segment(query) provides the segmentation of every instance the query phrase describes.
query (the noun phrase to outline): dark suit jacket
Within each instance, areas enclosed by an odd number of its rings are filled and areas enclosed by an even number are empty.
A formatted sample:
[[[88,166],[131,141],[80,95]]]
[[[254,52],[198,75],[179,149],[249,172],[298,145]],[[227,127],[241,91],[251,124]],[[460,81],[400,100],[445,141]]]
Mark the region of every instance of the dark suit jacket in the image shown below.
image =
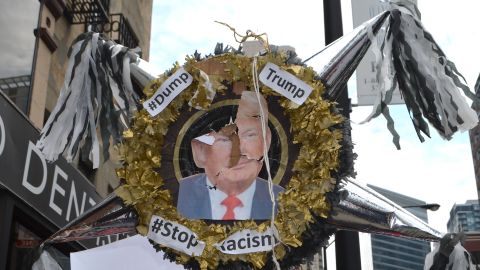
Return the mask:
[[[179,190],[177,204],[177,211],[185,217],[192,219],[212,219],[211,206],[205,174],[197,174],[183,179],[179,181]],[[257,177],[256,182],[255,180],[256,187],[252,202],[251,219],[256,220],[270,219],[272,204],[270,197],[267,181]],[[278,194],[278,193],[285,190],[280,186],[274,184],[273,189],[276,199]]]

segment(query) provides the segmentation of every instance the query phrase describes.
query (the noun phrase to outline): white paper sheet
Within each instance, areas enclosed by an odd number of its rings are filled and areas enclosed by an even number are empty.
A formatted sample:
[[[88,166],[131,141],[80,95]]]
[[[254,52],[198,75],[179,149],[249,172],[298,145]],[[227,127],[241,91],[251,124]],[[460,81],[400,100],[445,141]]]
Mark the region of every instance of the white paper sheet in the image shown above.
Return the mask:
[[[147,238],[139,235],[137,235],[115,242],[111,244],[79,252],[71,253],[71,270],[105,270],[110,269],[123,270],[152,269],[159,270],[163,269],[174,270],[176,269],[183,270],[184,267],[163,259],[164,253],[156,251],[149,242]]]

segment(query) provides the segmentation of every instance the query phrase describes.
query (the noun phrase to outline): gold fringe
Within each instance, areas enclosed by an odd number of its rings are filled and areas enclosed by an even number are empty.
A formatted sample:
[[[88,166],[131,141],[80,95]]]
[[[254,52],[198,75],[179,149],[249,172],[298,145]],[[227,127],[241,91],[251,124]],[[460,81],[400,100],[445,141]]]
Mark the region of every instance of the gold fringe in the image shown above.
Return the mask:
[[[327,217],[330,207],[325,199],[325,194],[333,189],[335,182],[330,175],[331,170],[337,170],[339,166],[338,154],[340,150],[341,132],[331,127],[345,120],[340,116],[332,113],[333,102],[321,99],[325,87],[318,81],[314,80],[315,72],[311,67],[285,65],[285,55],[275,54],[269,54],[258,58],[259,71],[268,62],[274,63],[312,86],[313,91],[304,104],[298,108],[285,98],[281,99],[280,104],[290,120],[295,143],[301,143],[299,155],[293,166],[293,176],[284,193],[279,195],[279,210],[275,221],[282,243],[275,248],[278,259],[282,258],[290,247],[302,246],[301,235],[313,221],[311,213]],[[154,214],[179,223],[189,228],[198,235],[199,240],[206,242],[206,247],[202,255],[195,258],[203,269],[216,268],[220,261],[239,260],[252,263],[256,268],[263,268],[268,257],[266,252],[237,255],[223,254],[212,245],[221,241],[229,235],[244,229],[265,230],[269,225],[269,221],[258,225],[253,221],[239,221],[229,226],[215,225],[207,225],[203,220],[189,220],[178,214],[169,191],[162,189],[163,179],[153,169],[161,166],[162,157],[161,152],[165,136],[169,127],[181,114],[180,108],[191,99],[201,79],[194,75],[194,82],[185,90],[163,111],[157,116],[153,118],[144,110],[135,113],[134,125],[124,135],[125,143],[119,146],[120,156],[125,157],[126,168],[117,169],[118,176],[126,180],[126,184],[119,187],[115,192],[129,205],[133,205],[139,214],[138,232],[145,235],[152,215]],[[226,54],[214,57],[213,61],[225,63],[225,74],[213,83],[219,86],[224,79],[230,83],[245,82],[251,89],[251,58],[232,54]],[[162,77],[153,81],[143,92],[150,98],[166,78]],[[192,58],[188,58],[184,67],[190,74],[199,74],[195,71],[197,62]],[[172,250],[176,253],[178,262],[185,264],[190,259],[188,255]],[[279,95],[263,85],[260,91],[265,95]],[[208,107],[210,103],[198,99],[198,104],[203,104]],[[172,73],[179,68],[178,64],[173,67]]]

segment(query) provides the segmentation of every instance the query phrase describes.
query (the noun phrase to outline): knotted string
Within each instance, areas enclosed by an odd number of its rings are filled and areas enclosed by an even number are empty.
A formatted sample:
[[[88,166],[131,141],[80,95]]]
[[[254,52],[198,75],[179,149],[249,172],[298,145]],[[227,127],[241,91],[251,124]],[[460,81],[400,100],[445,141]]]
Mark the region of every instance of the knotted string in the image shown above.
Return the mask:
[[[225,26],[229,28],[233,33],[235,41],[241,44],[241,43],[246,42],[248,38],[252,38],[255,40],[259,40],[263,43],[264,49],[268,52],[270,52],[270,49],[268,41],[268,37],[266,33],[257,34],[250,30],[246,30],[246,35],[242,35],[237,32],[235,28],[232,27],[226,23],[217,21],[213,21],[215,22]]]
[[[271,174],[268,154],[266,118],[264,110],[262,106],[259,89],[259,85],[257,67],[257,57],[255,56],[252,63],[252,72],[253,84],[254,88],[260,108],[260,117],[262,130],[263,146],[263,160],[265,164],[268,177],[268,181],[269,193],[272,204],[270,223],[271,229],[271,236],[276,238],[276,234],[279,238],[275,224],[275,213],[276,203],[275,196],[273,190],[273,182]],[[242,35],[237,32],[236,29],[225,23],[217,21],[214,21],[229,28],[233,32],[235,41],[239,43],[242,43],[246,41],[250,38],[261,41],[264,47],[267,52],[271,52],[268,41],[268,37],[266,33],[257,34],[250,30],[246,30],[246,35]],[[275,241],[272,241],[272,260],[275,265],[277,270],[281,269],[278,261],[275,254]]]

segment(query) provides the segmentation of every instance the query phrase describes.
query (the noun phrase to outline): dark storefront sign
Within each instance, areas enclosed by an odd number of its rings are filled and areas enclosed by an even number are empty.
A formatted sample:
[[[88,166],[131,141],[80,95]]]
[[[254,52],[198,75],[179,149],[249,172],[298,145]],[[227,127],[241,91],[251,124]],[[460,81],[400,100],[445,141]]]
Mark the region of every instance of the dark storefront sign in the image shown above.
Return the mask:
[[[62,158],[53,163],[49,163],[35,146],[39,133],[37,129],[15,108],[4,94],[0,92],[0,184],[9,190],[28,204],[51,222],[60,228],[94,205],[101,200],[94,187],[84,176]]]

